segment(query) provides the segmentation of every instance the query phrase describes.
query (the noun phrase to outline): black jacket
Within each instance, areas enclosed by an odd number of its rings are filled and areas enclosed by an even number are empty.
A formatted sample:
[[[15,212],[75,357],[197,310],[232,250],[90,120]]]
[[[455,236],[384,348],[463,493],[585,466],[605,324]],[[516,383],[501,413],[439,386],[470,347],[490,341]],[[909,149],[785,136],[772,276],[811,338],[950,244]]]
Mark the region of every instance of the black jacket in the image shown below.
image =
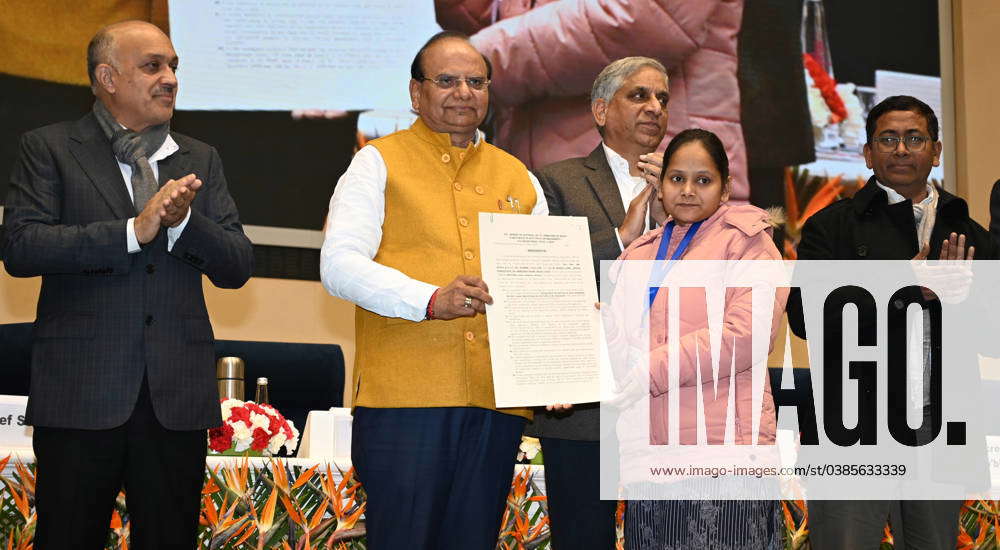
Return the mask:
[[[817,212],[804,225],[797,251],[798,260],[907,260],[913,258],[919,250],[916,233],[916,225],[911,202],[907,201],[889,205],[887,193],[878,186],[873,175],[866,185],[851,198],[838,201]],[[998,259],[998,247],[989,232],[969,217],[967,202],[939,188],[937,215],[931,237],[931,248],[928,258],[937,259],[942,243],[953,232],[966,235],[966,246],[975,246],[975,259]],[[787,309],[791,330],[799,337],[806,338],[801,313],[801,297],[794,289],[789,298]]]
[[[918,253],[915,218],[910,200],[890,205],[885,191],[878,186],[873,176],[854,197],[836,202],[813,215],[803,227],[801,240],[797,249],[799,260],[909,260]],[[952,232],[966,235],[966,246],[975,246],[975,260],[998,260],[998,246],[988,231],[969,217],[967,203],[962,199],[940,189],[935,223],[931,237],[930,260],[938,257],[942,243]],[[969,391],[969,398],[960,411],[946,411],[946,420],[961,418],[968,422],[969,445],[982,445],[983,431],[981,401],[975,397],[979,391],[977,351],[986,355],[994,355],[996,351],[983,349],[997,346],[981,335],[968,334],[961,351],[968,359],[959,363],[974,366],[968,370],[950,362],[946,367],[946,376]],[[805,338],[801,296],[794,288],[788,300],[789,325],[796,335]],[[995,294],[993,281],[977,281],[973,286],[976,295]],[[946,481],[968,481],[963,475],[953,476],[947,469],[935,471],[935,479]],[[988,472],[984,461],[975,465],[967,464],[965,474],[972,472],[987,480]],[[956,464],[947,450],[934,453],[938,464]],[[993,297],[974,302],[987,307],[981,318],[992,316],[989,312]],[[861,400],[876,399],[875,395],[866,395]]]
[[[818,212],[807,221],[802,231],[802,239],[797,248],[798,258],[804,260],[835,260],[876,259],[881,260],[910,259],[918,253],[916,226],[911,203],[906,201],[889,206],[887,194],[877,185],[874,177],[852,198],[839,201]],[[940,195],[935,225],[932,232],[930,258],[937,258],[943,241],[952,232],[966,235],[967,245],[976,246],[975,259],[998,259],[997,245],[985,229],[969,217],[967,202],[943,190],[939,190]]]
[[[1000,245],[1000,179],[994,183],[991,191],[989,207],[990,205],[990,215],[989,230],[997,244]]]

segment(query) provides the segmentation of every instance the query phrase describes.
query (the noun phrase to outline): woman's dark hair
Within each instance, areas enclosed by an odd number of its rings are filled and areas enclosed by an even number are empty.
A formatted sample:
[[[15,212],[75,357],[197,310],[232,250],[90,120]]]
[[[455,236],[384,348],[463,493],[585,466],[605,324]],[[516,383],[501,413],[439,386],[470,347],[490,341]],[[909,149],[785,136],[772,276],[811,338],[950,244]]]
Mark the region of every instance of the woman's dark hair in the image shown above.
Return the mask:
[[[698,128],[682,130],[672,139],[665,150],[660,178],[661,184],[665,176],[670,159],[682,146],[692,142],[699,142],[713,160],[722,180],[723,189],[728,185],[729,175],[729,163],[725,148],[720,139],[713,132]]]

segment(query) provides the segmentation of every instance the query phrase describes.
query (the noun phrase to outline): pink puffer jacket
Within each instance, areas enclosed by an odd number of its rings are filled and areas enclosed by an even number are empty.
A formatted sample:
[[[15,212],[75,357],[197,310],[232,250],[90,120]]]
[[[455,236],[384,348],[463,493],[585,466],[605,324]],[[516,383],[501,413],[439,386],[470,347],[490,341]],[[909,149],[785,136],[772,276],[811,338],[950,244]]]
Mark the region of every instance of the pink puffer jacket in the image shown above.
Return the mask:
[[[641,55],[658,59],[669,69],[671,94],[668,132],[661,149],[680,130],[697,126],[717,133],[726,147],[734,180],[732,200],[738,203],[749,199],[745,146],[740,121],[740,98],[737,77],[737,41],[744,0],[435,0],[438,20],[443,28],[471,34],[475,46],[489,57],[494,67],[492,90],[496,108],[496,143],[534,169],[567,158],[587,155],[600,140],[589,108],[589,95],[594,78],[610,61],[628,56]]]
[[[733,206],[723,205],[705,221],[693,238],[683,256],[683,260],[781,260],[780,255],[770,236],[767,212],[750,205]],[[750,357],[751,333],[750,293],[748,289],[727,290],[723,322],[722,349],[719,356],[718,393],[725,396],[735,387],[736,443],[749,444],[752,423],[751,362],[739,360]],[[668,371],[667,366],[667,292],[659,292],[649,316],[650,360],[650,444],[666,444],[668,431],[667,404]],[[710,385],[713,375],[705,307],[688,307],[681,310],[679,332],[680,337],[679,376],[682,408],[696,404],[695,394],[703,388],[697,384],[696,355],[700,355],[701,381]],[[621,255],[622,260],[654,260],[663,234],[663,227],[639,237]],[[774,443],[776,419],[769,383],[765,376],[763,401],[760,416],[758,443]],[[705,422],[709,439],[724,433],[727,403],[705,401]],[[693,443],[696,432],[695,415],[690,409],[681,413],[680,437]],[[787,291],[778,291],[773,309],[771,331],[772,345],[787,299]],[[686,232],[679,226],[671,234],[667,258],[675,250]],[[736,349],[735,384],[729,374],[734,345]],[[682,294],[681,303],[693,304],[699,301],[688,301]]]

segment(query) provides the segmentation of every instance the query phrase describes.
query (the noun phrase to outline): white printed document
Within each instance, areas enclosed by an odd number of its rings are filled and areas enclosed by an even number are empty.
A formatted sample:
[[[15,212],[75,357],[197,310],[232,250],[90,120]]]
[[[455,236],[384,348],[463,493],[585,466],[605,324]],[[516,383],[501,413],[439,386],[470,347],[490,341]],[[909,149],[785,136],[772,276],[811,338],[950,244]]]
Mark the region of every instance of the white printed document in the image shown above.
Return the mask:
[[[600,313],[594,305],[598,301],[587,218],[581,217],[537,216],[489,213],[479,213],[480,246],[483,277],[495,302],[486,308],[496,403],[497,407],[534,406],[567,403],[585,403],[598,401],[600,390]]]
[[[435,19],[434,3],[405,0],[171,0],[170,5],[171,38],[181,60],[181,77],[177,106],[180,110],[278,110],[311,109],[351,110],[378,109],[409,110],[408,88],[410,63],[420,47],[440,28]]]

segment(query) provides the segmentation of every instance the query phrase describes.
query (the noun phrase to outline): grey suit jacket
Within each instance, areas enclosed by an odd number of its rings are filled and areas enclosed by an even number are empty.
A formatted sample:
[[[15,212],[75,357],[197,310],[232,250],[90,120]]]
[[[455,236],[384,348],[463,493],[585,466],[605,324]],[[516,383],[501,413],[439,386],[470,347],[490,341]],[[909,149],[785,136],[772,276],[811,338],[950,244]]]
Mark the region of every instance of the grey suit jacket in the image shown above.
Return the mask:
[[[158,420],[168,429],[191,430],[218,426],[221,420],[214,366],[213,337],[202,290],[202,273],[218,287],[239,288],[250,278],[253,262],[252,246],[243,232],[216,149],[178,133],[171,134],[181,149],[158,163],[160,184],[193,172],[204,182],[192,204],[189,222],[169,253],[165,228],[138,253],[127,253],[126,220],[136,215],[111,148],[91,113],[77,121],[55,124],[23,134],[5,205],[7,236],[5,267],[13,277],[43,277],[35,324],[28,416],[31,425],[102,430],[123,424],[131,414],[145,374]]]
[[[588,217],[595,273],[599,285],[601,280],[600,265],[601,260],[616,260],[621,252],[615,229],[620,226],[626,214],[619,190],[602,145],[598,145],[587,157],[572,158],[543,167],[535,172],[543,190],[551,215],[584,216]],[[528,435],[578,440],[595,441],[599,439],[599,404],[576,405],[569,413],[536,412],[534,420],[527,428]]]

